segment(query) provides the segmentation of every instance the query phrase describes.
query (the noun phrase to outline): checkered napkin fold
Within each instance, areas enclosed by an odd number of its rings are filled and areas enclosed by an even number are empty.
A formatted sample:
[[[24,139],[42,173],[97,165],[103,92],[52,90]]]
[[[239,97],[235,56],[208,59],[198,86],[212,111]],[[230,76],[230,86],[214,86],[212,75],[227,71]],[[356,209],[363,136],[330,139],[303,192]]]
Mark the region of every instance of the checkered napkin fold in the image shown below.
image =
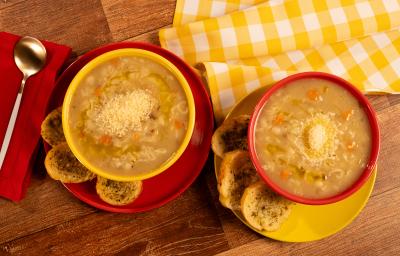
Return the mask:
[[[178,0],[175,13],[173,27],[160,30],[159,36],[161,45],[184,59],[193,66],[205,68],[204,76],[207,80],[217,121],[221,121],[233,106],[241,99],[259,87],[270,85],[290,74],[306,71],[319,71],[333,73],[348,80],[365,93],[400,93],[400,0],[377,0],[373,1],[359,0],[271,0],[267,1],[253,0]]]

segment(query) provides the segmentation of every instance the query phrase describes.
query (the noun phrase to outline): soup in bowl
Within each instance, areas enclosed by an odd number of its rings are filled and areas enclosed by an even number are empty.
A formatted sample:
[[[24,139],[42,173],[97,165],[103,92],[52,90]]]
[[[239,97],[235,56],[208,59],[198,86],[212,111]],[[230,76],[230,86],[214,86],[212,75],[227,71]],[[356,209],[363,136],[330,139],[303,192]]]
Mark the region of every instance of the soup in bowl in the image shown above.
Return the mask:
[[[261,178],[275,191],[291,200],[301,203],[310,204],[326,204],[335,202],[345,198],[359,189],[369,177],[376,164],[379,148],[379,131],[376,116],[366,98],[354,87],[345,80],[330,74],[315,72],[307,72],[287,77],[268,90],[257,105],[251,119],[248,134],[249,148],[252,160]]]
[[[189,85],[178,69],[166,59],[156,54],[146,50],[129,48],[112,51],[99,56],[88,63],[73,79],[68,89],[63,103],[62,118],[63,127],[67,142],[75,156],[90,170],[99,175],[113,180],[126,181],[147,179],[163,172],[179,159],[189,143],[194,129],[195,114],[194,99]]]

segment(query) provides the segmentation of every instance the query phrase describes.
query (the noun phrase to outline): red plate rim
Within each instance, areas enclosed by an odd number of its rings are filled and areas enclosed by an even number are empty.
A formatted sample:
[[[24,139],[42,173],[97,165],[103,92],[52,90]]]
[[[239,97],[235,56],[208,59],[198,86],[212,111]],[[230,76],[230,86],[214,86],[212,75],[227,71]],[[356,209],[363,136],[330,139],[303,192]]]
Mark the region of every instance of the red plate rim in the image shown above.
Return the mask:
[[[202,154],[196,157],[197,161],[193,163],[193,167],[191,171],[191,175],[180,188],[173,192],[171,196],[165,197],[156,203],[142,207],[136,207],[128,208],[129,204],[122,207],[110,205],[104,202],[99,203],[89,198],[76,189],[80,186],[88,186],[88,183],[93,183],[93,181],[84,183],[62,183],[73,195],[82,201],[96,208],[110,212],[123,213],[134,213],[143,212],[158,208],[173,200],[183,193],[195,180],[199,175],[208,158],[212,134],[214,126],[214,121],[212,107],[209,95],[199,76],[194,71],[192,68],[176,55],[158,46],[143,42],[118,42],[105,45],[88,52],[68,66],[58,78],[51,97],[47,107],[47,114],[56,107],[56,104],[60,105],[60,100],[56,103],[52,99],[57,96],[57,86],[61,83],[77,73],[87,62],[101,54],[110,51],[123,48],[137,48],[152,51],[166,58],[174,64],[183,74],[188,81],[191,87],[196,87],[198,88],[202,102],[194,102],[197,107],[200,103],[202,108],[206,109],[203,122],[206,124],[207,129],[203,129],[204,135],[200,145],[197,146],[201,148]],[[45,143],[45,149],[46,153],[50,149],[49,145]],[[189,144],[185,152],[190,149],[191,144]],[[199,121],[196,114],[196,123]],[[89,186],[94,186],[94,184],[89,184]],[[152,179],[159,177],[160,176],[156,176]],[[191,141],[194,139],[193,135]]]

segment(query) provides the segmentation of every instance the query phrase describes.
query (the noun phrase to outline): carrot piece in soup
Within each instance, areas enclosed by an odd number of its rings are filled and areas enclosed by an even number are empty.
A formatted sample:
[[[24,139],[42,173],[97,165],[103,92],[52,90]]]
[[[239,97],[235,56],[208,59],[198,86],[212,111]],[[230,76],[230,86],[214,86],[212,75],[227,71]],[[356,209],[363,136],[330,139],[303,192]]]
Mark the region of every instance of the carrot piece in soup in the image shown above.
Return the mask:
[[[311,89],[307,91],[307,96],[310,100],[317,101],[319,99],[320,95],[318,91],[319,90],[313,89]]]
[[[138,141],[140,138],[140,134],[138,132],[134,132],[132,135],[132,139],[135,141]]]
[[[349,109],[351,110],[343,111],[341,114],[341,116],[347,121],[349,120],[354,113],[354,110],[353,109]]]
[[[180,129],[184,127],[184,125],[181,121],[177,120],[175,120],[174,123],[174,125],[176,129]]]
[[[357,144],[353,141],[347,144],[347,148],[348,150],[352,150],[356,145]]]
[[[112,137],[108,135],[102,135],[99,140],[99,142],[105,145],[110,145],[112,141]]]
[[[275,117],[274,122],[273,120],[273,124],[278,125],[282,124],[284,122],[285,118],[285,117],[282,113],[278,113]]]
[[[97,97],[101,96],[102,90],[101,91],[101,86],[100,86],[96,87],[96,88],[94,92],[95,96],[99,96]]]
[[[110,63],[112,66],[117,67],[120,63],[121,62],[119,58],[115,58],[111,60]]]
[[[79,138],[83,139],[85,136],[85,134],[83,130],[80,130],[79,135],[78,134]]]
[[[291,176],[291,172],[287,170],[282,170],[280,173],[280,177],[281,179],[286,181]]]

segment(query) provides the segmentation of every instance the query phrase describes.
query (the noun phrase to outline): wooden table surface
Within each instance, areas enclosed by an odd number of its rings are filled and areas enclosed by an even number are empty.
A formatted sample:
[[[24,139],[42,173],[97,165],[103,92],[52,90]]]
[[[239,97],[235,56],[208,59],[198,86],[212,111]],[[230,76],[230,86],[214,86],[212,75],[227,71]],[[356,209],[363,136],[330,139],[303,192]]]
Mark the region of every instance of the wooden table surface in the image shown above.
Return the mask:
[[[378,175],[373,193],[365,208],[353,223],[337,234],[319,241],[304,243],[287,243],[279,242],[260,236],[246,227],[229,211],[219,204],[211,158],[193,185],[178,198],[162,207],[146,213],[134,214],[116,214],[100,211],[81,202],[72,195],[58,182],[53,181],[48,177],[40,164],[35,167],[33,178],[25,199],[17,204],[0,198],[0,255],[87,255],[108,254],[131,255],[329,255],[400,255],[400,118],[400,96],[375,96],[369,98],[378,113],[382,140]],[[29,35],[67,45],[72,47],[76,57],[94,48],[111,42],[122,41],[146,41],[158,44],[157,30],[171,24],[175,6],[175,0],[68,0],[0,0],[0,30],[22,35]]]

